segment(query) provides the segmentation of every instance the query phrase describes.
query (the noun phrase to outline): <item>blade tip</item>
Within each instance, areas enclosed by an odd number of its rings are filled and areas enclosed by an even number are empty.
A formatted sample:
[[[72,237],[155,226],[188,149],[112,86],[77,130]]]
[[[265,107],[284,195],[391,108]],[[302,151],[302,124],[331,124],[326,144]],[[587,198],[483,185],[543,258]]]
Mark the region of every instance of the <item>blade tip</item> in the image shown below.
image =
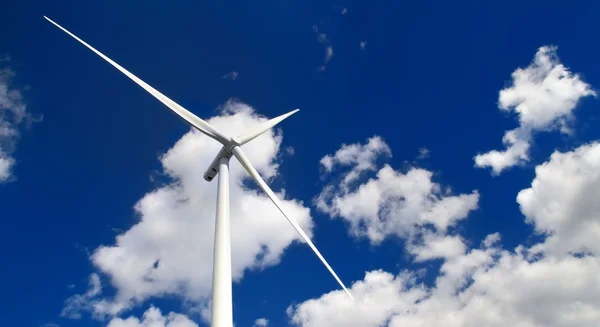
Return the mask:
[[[48,21],[53,24],[55,25],[59,25],[56,23],[52,20],[46,16],[44,15],[43,17]]]

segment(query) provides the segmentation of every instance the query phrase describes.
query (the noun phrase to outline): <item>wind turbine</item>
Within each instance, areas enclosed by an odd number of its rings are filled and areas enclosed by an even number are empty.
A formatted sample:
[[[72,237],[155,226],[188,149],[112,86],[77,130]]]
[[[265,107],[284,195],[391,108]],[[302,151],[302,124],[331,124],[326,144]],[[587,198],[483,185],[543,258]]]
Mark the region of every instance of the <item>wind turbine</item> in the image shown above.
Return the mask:
[[[297,222],[285,213],[277,197],[256,170],[240,146],[259,136],[299,110],[297,109],[262,123],[258,125],[251,130],[237,137],[229,137],[223,134],[206,122],[164,95],[88,44],[44,15],[44,18],[97,54],[156,98],[196,129],[217,141],[223,145],[204,175],[205,180],[211,182],[218,173],[218,189],[215,232],[211,323],[211,327],[230,327],[233,323],[232,305],[231,268],[230,210],[229,199],[229,162],[232,155],[236,158],[264,192],[310,247],[345,291],[352,300],[352,295]]]

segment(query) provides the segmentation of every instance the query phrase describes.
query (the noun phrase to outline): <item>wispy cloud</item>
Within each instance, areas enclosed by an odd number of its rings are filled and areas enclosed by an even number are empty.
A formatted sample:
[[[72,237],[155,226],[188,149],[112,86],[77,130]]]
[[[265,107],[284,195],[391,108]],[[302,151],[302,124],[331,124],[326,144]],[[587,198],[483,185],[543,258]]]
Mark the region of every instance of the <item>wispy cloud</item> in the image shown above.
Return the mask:
[[[320,72],[325,70],[327,65],[331,60],[333,58],[334,54],[333,46],[331,46],[331,42],[326,33],[322,33],[317,25],[313,25],[313,30],[316,34],[318,42],[325,45],[325,54],[323,63],[324,64],[319,67]]]
[[[13,80],[16,75],[14,71],[9,67],[11,61],[9,57],[5,55],[0,58],[0,183],[9,181],[13,175],[11,174],[16,161],[12,155],[16,147],[17,142],[20,136],[20,130],[21,126],[27,127],[33,122],[41,120],[41,116],[37,117],[32,116],[27,110],[23,95],[22,90],[14,86]]]
[[[423,147],[419,149],[419,155],[416,157],[419,159],[424,159],[428,158],[431,154],[431,151],[428,149],[424,147]]]
[[[46,323],[39,326],[40,327],[60,327],[60,325],[55,323]]]
[[[285,149],[285,151],[288,155],[293,156],[295,153],[295,148],[291,146],[287,146]]]
[[[65,305],[62,310],[60,316],[71,319],[80,319],[82,311],[86,311],[89,310],[95,298],[101,294],[102,288],[100,278],[98,274],[94,273],[89,276],[88,289],[85,293],[81,294],[77,294],[72,296],[65,301]]]
[[[317,39],[318,42],[324,44],[329,44],[330,42],[330,41],[326,33],[324,33],[320,32],[318,25],[314,24],[316,25],[313,25],[313,31],[316,33]]]
[[[339,13],[344,16],[346,16],[348,13],[348,9],[347,7],[343,7],[334,5],[332,8],[333,8],[333,10]]]
[[[325,54],[324,61],[323,65],[320,68],[320,70],[323,71],[325,70],[327,65],[333,57],[334,55],[333,48],[332,46],[328,46],[325,50]]]
[[[239,76],[239,72],[235,71],[230,71],[232,72],[227,73],[221,77],[224,79],[233,80],[237,80],[238,76]]]
[[[360,45],[361,50],[365,50],[367,45],[367,42],[366,41],[362,41],[361,40]]]

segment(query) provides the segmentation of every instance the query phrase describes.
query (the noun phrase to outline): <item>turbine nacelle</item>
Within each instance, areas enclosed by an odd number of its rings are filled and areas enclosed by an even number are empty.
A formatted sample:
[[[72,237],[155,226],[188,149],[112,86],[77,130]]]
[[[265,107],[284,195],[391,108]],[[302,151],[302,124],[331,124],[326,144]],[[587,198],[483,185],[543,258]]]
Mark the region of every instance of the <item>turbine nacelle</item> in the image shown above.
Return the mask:
[[[204,179],[209,182],[210,182],[215,178],[219,171],[219,166],[220,158],[225,157],[229,159],[233,155],[232,153],[227,151],[225,146],[220,149],[220,150],[211,163],[209,167],[205,172],[204,175]]]

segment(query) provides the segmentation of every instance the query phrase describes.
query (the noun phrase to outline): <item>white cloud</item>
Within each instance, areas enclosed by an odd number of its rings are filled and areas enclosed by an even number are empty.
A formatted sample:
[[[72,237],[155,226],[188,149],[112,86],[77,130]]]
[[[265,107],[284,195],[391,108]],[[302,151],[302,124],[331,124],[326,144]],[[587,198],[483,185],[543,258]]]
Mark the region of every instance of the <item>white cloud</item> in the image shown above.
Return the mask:
[[[391,157],[391,151],[389,147],[382,138],[377,136],[368,139],[367,144],[363,145],[357,143],[348,145],[344,144],[332,155],[327,155],[320,160],[320,164],[326,173],[331,173],[335,167],[342,167],[353,166],[351,171],[344,176],[341,186],[345,189],[353,182],[357,180],[363,173],[376,170],[376,160],[382,157]]]
[[[315,33],[317,37],[317,40],[318,42],[326,45],[330,43],[330,41],[326,33],[320,32],[318,25],[314,24],[316,25],[313,25],[313,30]]]
[[[495,233],[493,234],[487,235],[486,237],[482,242],[482,247],[487,248],[491,247],[496,244],[501,240],[501,236],[499,233]]]
[[[546,234],[546,238],[528,248],[521,245],[512,251],[501,249],[499,233],[488,235],[481,243],[481,247],[465,251],[450,251],[453,247],[447,239],[434,236],[414,259],[418,262],[422,256],[435,256],[436,252],[449,251],[451,255],[441,255],[445,259],[434,282],[430,286],[419,282],[417,273],[404,271],[396,276],[380,270],[368,272],[362,281],[355,282],[350,289],[357,301],[349,301],[343,291],[334,291],[289,307],[288,314],[292,322],[298,326],[309,327],[336,325],[354,327],[431,327],[435,326],[464,327],[488,326],[493,327],[513,326],[520,327],[596,327],[600,318],[600,261],[598,256],[600,248],[600,207],[597,191],[600,187],[600,142],[595,142],[566,153],[555,152],[548,161],[536,168],[536,175],[531,187],[520,192],[517,198],[527,222],[533,225],[536,231]]]
[[[72,319],[80,319],[82,310],[90,309],[90,301],[102,293],[102,288],[100,278],[95,272],[89,276],[88,286],[88,290],[83,294],[77,294],[72,296],[65,301],[65,305],[61,312],[60,316]]]
[[[313,25],[313,30],[315,33],[317,37],[317,41],[322,44],[325,45],[325,53],[323,65],[319,67],[320,72],[325,70],[327,65],[333,57],[334,55],[333,46],[331,46],[330,41],[327,34],[320,31],[318,25]]]
[[[548,235],[545,243],[537,248],[554,255],[564,255],[568,253],[589,252],[600,256],[600,142],[593,142],[566,153],[556,152],[552,154],[548,162],[536,167],[536,176],[532,183],[530,188],[523,190],[518,194],[517,200],[528,222],[534,225],[537,232]]]
[[[11,157],[2,152],[0,152],[0,182],[4,182],[8,180],[10,177],[12,172],[12,168],[14,164],[14,159]]]
[[[443,191],[440,185],[432,181],[433,174],[429,171],[411,166],[405,174],[395,170],[387,164],[378,170],[377,159],[391,156],[391,151],[385,142],[379,137],[373,137],[365,144],[344,145],[333,155],[327,155],[321,159],[321,165],[328,174],[339,168],[350,168],[333,177],[340,182],[327,184],[315,200],[317,208],[333,217],[340,217],[349,223],[351,234],[356,237],[367,237],[372,244],[378,244],[390,235],[410,240],[408,250],[422,259],[459,255],[465,249],[458,237],[444,237],[449,227],[453,226],[477,208],[479,196],[477,191],[455,196]],[[371,178],[362,184],[358,183],[365,173],[371,171],[377,171],[375,178]],[[451,245],[447,248],[440,248]]]
[[[403,274],[396,277],[388,273],[379,270],[367,272],[363,281],[359,281],[353,284],[351,291],[356,300],[340,297],[338,291],[330,292],[317,299],[309,300],[298,305],[289,307],[287,311],[293,323],[300,326],[309,327],[336,326],[360,327],[381,326],[385,324],[393,314],[407,310],[418,300],[423,298],[426,294],[426,289],[415,286],[415,277],[409,274]]]
[[[529,152],[532,131],[530,129],[518,128],[510,131],[507,131],[503,137],[502,142],[506,146],[506,150],[502,151],[493,150],[486,153],[475,156],[476,167],[491,167],[493,175],[498,175],[505,169],[529,161],[528,151]]]
[[[500,91],[499,102],[500,108],[507,111],[514,110],[519,114],[519,119],[522,124],[538,129],[544,129],[555,123],[557,118],[570,115],[582,96],[596,95],[590,86],[581,80],[579,75],[571,73],[568,68],[561,64],[556,53],[557,48],[552,46],[544,46],[539,49],[535,56],[533,63],[525,69],[518,68],[512,75],[513,79],[513,85]]]
[[[115,298],[96,297],[90,304],[95,314],[118,314],[133,305],[152,297],[175,295],[196,307],[205,305],[210,295],[212,276],[212,257],[217,183],[208,183],[201,177],[220,147],[218,143],[198,132],[191,131],[186,134],[160,159],[164,170],[172,179],[171,183],[148,192],[135,206],[140,221],[118,236],[115,244],[98,247],[91,256],[92,262],[99,272],[107,276],[116,291]],[[240,281],[246,269],[260,269],[277,264],[284,250],[294,241],[299,239],[296,232],[263,193],[246,187],[247,175],[236,160],[231,159],[231,205],[232,267],[233,279]],[[266,179],[276,177],[278,166],[276,159],[280,150],[282,135],[269,131],[244,146],[246,153],[257,169]],[[229,101],[222,109],[222,115],[208,120],[212,125],[226,133],[238,135],[267,118],[259,118],[251,108],[244,104]],[[302,227],[310,236],[313,224],[309,209],[298,200],[282,200],[284,208]]]
[[[431,151],[428,149],[424,147],[423,147],[419,149],[419,154],[417,158],[420,159],[424,159],[428,158],[431,154]]]
[[[238,78],[239,74],[240,73],[236,71],[232,71],[222,76],[223,79],[234,80],[236,80]]]
[[[42,327],[59,327],[61,326],[55,323],[45,323],[39,326]]]
[[[348,11],[347,7],[342,7],[334,5],[333,7],[332,5],[333,10],[339,13],[344,16],[348,14]]]
[[[569,257],[559,259],[547,257],[537,261],[529,260],[519,252],[513,253],[494,247],[473,250],[463,255],[447,260],[440,269],[440,274],[431,288],[417,282],[414,274],[405,272],[396,276],[382,271],[373,271],[366,274],[365,279],[354,284],[351,290],[356,299],[355,303],[349,300],[338,290],[288,308],[288,316],[297,326],[310,327],[326,326],[371,327],[387,326],[392,327],[432,327],[436,326],[463,327],[488,326],[493,327],[515,326],[522,327],[552,326],[569,327],[595,327],[600,318],[600,264],[596,258],[588,257],[581,258]]]
[[[286,154],[290,155],[288,156],[293,156],[295,153],[295,148],[291,146],[287,146],[285,149]]]
[[[109,323],[107,327],[199,327],[196,323],[190,320],[187,316],[180,314],[171,312],[167,316],[163,316],[161,312],[158,308],[150,307],[143,315],[142,321],[135,317],[130,317],[126,319],[118,318],[113,318]]]
[[[267,327],[269,323],[269,321],[265,318],[260,318],[256,320],[255,321],[253,327]]]
[[[325,56],[323,65],[320,68],[321,71],[325,70],[327,65],[333,57],[334,56],[333,47],[331,46],[327,46],[325,50]]]
[[[458,236],[450,236],[431,233],[424,233],[422,240],[417,244],[408,244],[407,249],[410,253],[415,255],[415,261],[418,262],[441,258],[452,258],[461,255],[466,251],[466,247],[462,239]]]
[[[597,95],[589,85],[581,80],[579,75],[571,73],[568,68],[561,64],[556,53],[557,48],[552,45],[539,48],[532,63],[527,68],[518,68],[512,75],[512,85],[500,91],[499,96],[499,106],[502,111],[514,111],[518,114],[520,126],[513,130],[506,132],[502,141],[506,148],[502,151],[493,150],[487,153],[476,155],[474,159],[476,167],[492,167],[492,174],[499,174],[507,168],[524,163],[529,161],[529,150],[533,134],[538,131],[546,131],[559,130],[564,133],[570,133],[569,121],[573,120],[573,112],[582,97]]]
[[[361,40],[360,45],[361,50],[365,50],[367,45],[367,42],[366,41],[362,41]]]
[[[13,70],[6,66],[0,69],[0,183],[9,181],[12,176],[12,170],[16,162],[12,154],[14,150],[20,134],[19,129],[21,124],[28,124],[41,118],[34,119],[27,111],[27,107],[24,101],[21,89],[14,88],[13,81],[15,74]],[[11,61],[6,55],[5,57],[0,58],[0,64],[5,65]]]
[[[331,60],[334,54],[332,46],[328,46],[326,49],[326,53],[324,61],[325,66]]]

